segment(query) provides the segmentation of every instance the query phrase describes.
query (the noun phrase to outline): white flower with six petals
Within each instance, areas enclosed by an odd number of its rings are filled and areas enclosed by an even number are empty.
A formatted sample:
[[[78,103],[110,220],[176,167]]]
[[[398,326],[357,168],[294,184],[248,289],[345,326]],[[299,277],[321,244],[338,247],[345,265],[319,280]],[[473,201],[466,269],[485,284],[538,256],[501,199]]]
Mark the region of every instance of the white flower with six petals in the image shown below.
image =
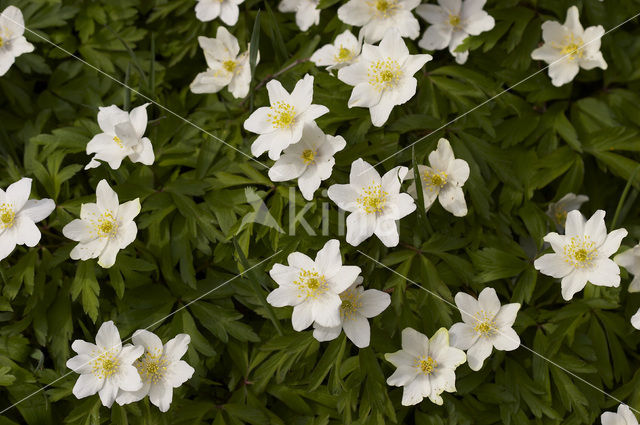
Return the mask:
[[[314,122],[310,122],[305,125],[300,141],[287,147],[279,158],[268,172],[269,177],[274,183],[298,178],[298,185],[305,199],[312,200],[314,192],[320,187],[321,181],[328,179],[331,175],[335,163],[334,154],[346,147],[346,142],[342,136],[334,136],[326,135]]]
[[[281,152],[290,145],[298,142],[302,138],[303,126],[330,111],[326,106],[312,104],[314,77],[308,74],[298,82],[290,95],[278,80],[271,80],[267,85],[271,107],[259,107],[244,123],[244,128],[259,135],[251,147],[252,154],[257,157],[268,151],[270,159],[277,160],[280,156]]]
[[[361,43],[349,30],[345,30],[344,32],[338,35],[332,44],[326,44],[319,49],[311,56],[310,60],[318,66],[325,66],[329,70],[342,68],[355,62],[359,57],[362,46]]]
[[[339,295],[342,301],[340,308],[341,324],[335,327],[329,328],[314,324],[314,329],[313,336],[319,341],[328,341],[333,340],[339,336],[343,329],[348,338],[359,348],[363,348],[369,346],[370,340],[370,326],[367,319],[372,318],[382,313],[390,304],[391,300],[389,295],[385,292],[374,289],[369,289],[365,290],[361,285],[363,281],[363,277],[358,277],[354,283],[346,290]]]
[[[512,327],[520,307],[520,303],[512,303],[501,306],[498,296],[493,288],[487,287],[480,292],[477,300],[468,294],[460,292],[456,294],[455,299],[456,306],[460,310],[463,322],[455,323],[449,330],[451,345],[467,352],[467,360],[471,369],[477,371],[481,369],[486,358],[488,358],[494,348],[501,351],[511,351],[517,349],[520,344],[520,338]]]
[[[144,350],[143,346],[136,346],[129,344],[123,346],[118,330],[111,320],[102,324],[96,335],[96,344],[89,343],[81,340],[75,340],[72,344],[72,348],[78,355],[68,360],[66,366],[80,375],[73,389],[73,394],[79,399],[98,393],[104,407],[111,407],[119,391],[135,391],[140,389],[143,384],[137,370],[133,365],[134,361],[143,354]]]
[[[607,69],[607,64],[600,51],[601,39],[605,32],[604,28],[600,25],[583,28],[579,20],[579,14],[577,6],[572,6],[568,9],[566,20],[563,25],[556,21],[545,21],[542,26],[544,45],[532,51],[531,57],[536,60],[542,60],[549,64],[548,72],[554,86],[561,86],[572,81],[578,73],[581,68],[588,70],[598,67],[604,70]]]
[[[0,76],[5,75],[14,63],[16,58],[22,54],[34,51],[34,46],[26,40],[23,34],[25,29],[23,15],[20,9],[14,6],[8,6],[0,15]]]
[[[441,328],[429,339],[423,334],[411,328],[405,328],[402,332],[402,349],[394,353],[386,353],[384,358],[398,368],[387,380],[388,385],[404,387],[402,401],[402,405],[407,406],[418,404],[427,396],[434,404],[443,405],[442,392],[455,392],[455,369],[466,361],[466,354],[461,350],[449,345],[449,335],[446,328]]]
[[[100,107],[97,118],[99,126],[103,132],[93,137],[87,145],[86,150],[87,155],[95,154],[85,169],[95,168],[101,165],[98,160],[107,162],[112,169],[118,169],[126,156],[133,162],[139,162],[145,165],[153,164],[155,157],[151,141],[144,136],[148,120],[146,109],[149,103],[134,108],[129,114],[114,105],[107,107]]]
[[[495,24],[495,19],[483,10],[486,0],[438,0],[439,5],[431,4],[420,5],[416,10],[417,14],[430,24],[419,42],[419,46],[427,50],[440,50],[448,47],[449,51],[455,58],[458,64],[464,64],[467,60],[469,51],[455,52],[456,48],[461,45],[467,37],[481,34],[494,28]]]
[[[416,206],[412,197],[407,193],[400,193],[401,184],[409,170],[405,167],[397,166],[381,177],[374,167],[360,158],[351,163],[350,184],[336,184],[329,187],[327,196],[342,209],[351,213],[346,220],[347,230],[346,241],[355,247],[374,234],[389,248],[399,244],[399,235],[396,222],[415,210]]]
[[[151,402],[163,412],[168,411],[173,397],[173,389],[178,387],[191,378],[195,370],[191,366],[181,359],[188,349],[190,338],[189,334],[179,334],[163,346],[160,338],[153,333],[146,330],[137,330],[132,337],[133,345],[144,347],[144,353],[134,364],[141,378],[143,384],[141,388],[136,391],[121,391],[115,400],[120,406],[141,400],[148,395]]]
[[[97,186],[96,193],[97,203],[81,204],[80,219],[76,219],[67,224],[63,229],[64,236],[80,243],[69,253],[72,259],[85,261],[92,258],[99,258],[98,264],[105,268],[111,267],[115,262],[118,251],[125,248],[134,241],[137,233],[137,227],[133,219],[139,214],[141,206],[138,198],[124,203],[120,205],[117,194],[111,188],[105,180],[101,180]]]
[[[301,31],[307,31],[310,27],[319,23],[321,10],[317,8],[320,0],[281,0],[278,6],[279,12],[288,13],[294,12],[297,25]]]
[[[462,188],[469,176],[470,170],[468,163],[464,160],[455,158],[450,144],[447,139],[441,138],[438,142],[437,149],[428,155],[430,166],[418,165],[418,171],[421,178],[421,185],[423,194],[425,210],[428,210],[437,198],[444,209],[459,217],[465,216],[468,211]],[[416,185],[414,181],[407,191],[417,199]],[[408,179],[414,179],[414,173],[409,173]]]
[[[238,5],[242,4],[245,0],[197,0],[197,4],[195,8],[197,19],[203,22],[208,22],[220,17],[223,22],[227,25],[233,26],[237,23],[239,16],[239,9]]]
[[[598,286],[618,287],[620,283],[620,270],[617,264],[609,257],[617,252],[622,240],[627,234],[627,229],[617,229],[607,234],[606,226],[604,221],[605,211],[597,210],[587,222],[578,210],[568,212],[565,229],[565,235],[560,235],[554,232],[547,234],[543,239],[550,244],[555,253],[546,254],[535,260],[534,267],[542,273],[557,278],[561,278],[562,295],[565,300],[571,300],[574,294],[582,290],[588,282]]]
[[[379,127],[387,121],[394,106],[404,104],[416,94],[417,80],[412,76],[433,58],[429,54],[410,55],[407,47],[397,31],[391,29],[377,46],[365,43],[362,48],[362,52],[356,62],[339,70],[338,77],[341,81],[354,87],[348,102],[349,108],[356,107],[365,107],[369,108],[373,125]]]
[[[0,260],[4,259],[15,249],[16,245],[25,245],[32,248],[37,245],[41,238],[41,233],[35,224],[47,218],[55,208],[55,204],[52,199],[29,200],[32,182],[31,178],[23,178],[7,187],[6,192],[0,188]]]
[[[420,0],[350,0],[338,9],[338,18],[343,22],[347,24],[362,27],[360,34],[366,43],[375,43],[383,39],[388,30],[393,30],[398,31],[400,36],[414,39],[418,37],[420,30],[419,23],[411,11],[420,4]]]
[[[341,257],[338,240],[332,239],[326,243],[313,260],[304,254],[297,252],[290,254],[287,259],[289,265],[275,264],[269,273],[279,286],[268,295],[267,300],[273,307],[293,306],[292,323],[294,331],[302,331],[315,322],[324,327],[335,327],[341,325],[340,308],[342,301],[339,294],[346,290],[356,279],[362,270],[356,266],[343,266]]]
[[[249,47],[244,53],[240,54],[240,49],[237,39],[225,27],[219,26],[215,38],[198,37],[198,42],[204,53],[208,67],[207,71],[198,74],[190,86],[191,91],[198,94],[203,93],[216,93],[228,86],[229,92],[237,99],[246,97],[250,89],[251,75],[249,60]],[[256,65],[260,59],[258,53]]]

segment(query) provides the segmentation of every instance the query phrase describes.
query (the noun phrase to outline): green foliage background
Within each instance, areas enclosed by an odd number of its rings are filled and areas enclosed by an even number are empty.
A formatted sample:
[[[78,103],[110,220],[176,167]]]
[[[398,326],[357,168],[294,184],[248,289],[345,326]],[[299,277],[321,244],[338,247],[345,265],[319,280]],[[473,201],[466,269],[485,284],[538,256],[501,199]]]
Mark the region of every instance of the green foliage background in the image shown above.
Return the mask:
[[[425,401],[413,408],[400,407],[401,389],[386,387],[385,380],[393,370],[382,355],[400,348],[400,331],[409,325],[428,335],[461,319],[456,310],[357,253],[357,248],[450,301],[458,290],[476,294],[485,286],[495,287],[502,301],[524,303],[515,326],[525,344],[583,379],[640,409],[639,334],[628,322],[640,304],[640,296],[627,293],[629,279],[624,271],[621,289],[590,287],[568,304],[561,299],[559,281],[537,274],[531,263],[542,250],[542,236],[555,227],[544,213],[548,203],[571,191],[590,196],[583,213],[605,208],[609,225],[625,184],[639,164],[640,136],[640,34],[637,19],[604,37],[601,44],[609,69],[581,72],[573,83],[555,89],[544,71],[433,135],[433,130],[545,66],[529,57],[541,39],[541,23],[549,18],[563,22],[568,6],[578,4],[584,26],[602,24],[607,30],[640,12],[640,1],[489,0],[487,10],[497,20],[495,29],[467,41],[472,50],[468,64],[460,67],[446,51],[437,52],[418,77],[418,93],[408,104],[396,108],[384,128],[372,128],[367,109],[346,107],[351,88],[305,59],[346,28],[335,16],[340,0],[321,0],[321,24],[302,34],[296,27],[293,14],[280,14],[274,1],[245,0],[238,24],[231,28],[245,50],[260,8],[260,54],[254,85],[294,63],[279,79],[289,91],[306,72],[316,76],[314,101],[332,110],[317,121],[327,133],[344,135],[348,147],[337,155],[333,177],[322,185],[347,182],[350,163],[360,156],[373,164],[429,133],[415,148],[416,161],[422,164],[440,136],[448,137],[456,154],[471,163],[471,176],[465,187],[470,214],[460,220],[435,205],[425,218],[415,213],[401,221],[401,245],[389,250],[373,237],[355,249],[341,240],[346,263],[362,267],[366,286],[390,291],[393,305],[372,323],[372,347],[359,350],[343,337],[320,345],[308,332],[296,333],[290,327],[290,309],[270,309],[264,298],[275,285],[266,272],[294,250],[314,255],[330,236],[310,236],[290,215],[289,190],[296,182],[272,185],[262,167],[156,106],[150,106],[149,136],[154,145],[157,160],[151,168],[125,161],[117,172],[106,166],[84,172],[86,142],[99,131],[96,121],[97,107],[113,104],[129,109],[145,100],[28,32],[36,51],[18,58],[15,66],[0,81],[0,187],[26,176],[34,178],[33,196],[54,198],[58,208],[40,227],[44,237],[36,249],[19,248],[0,264],[0,410],[65,375],[72,339],[92,340],[101,322],[114,319],[124,339],[280,250],[275,257],[151,328],[165,341],[183,331],[193,338],[186,359],[197,371],[192,379],[175,392],[171,410],[164,416],[146,402],[106,410],[95,396],[79,401],[70,393],[77,376],[72,373],[2,415],[0,424],[346,424],[590,424],[618,403],[523,348],[507,353],[495,352],[477,374],[465,365],[458,369],[457,394],[445,394],[442,408]],[[205,24],[196,20],[193,0],[0,0],[0,10],[12,3],[23,10],[27,27],[247,153],[253,137],[241,128],[252,107],[268,104],[264,86],[247,101],[237,101],[225,89],[219,95],[193,95],[187,85],[206,67],[196,36],[214,36],[219,21]],[[76,262],[68,259],[73,243],[62,236],[61,228],[79,214],[80,203],[94,201],[95,185],[105,177],[124,200],[141,197],[138,240],[121,253],[114,268],[104,271],[94,261]],[[295,236],[254,224],[240,224],[253,210],[244,197],[248,186],[260,196],[284,229],[295,228]],[[621,210],[618,223],[631,231],[624,244],[632,247],[640,237],[637,180]],[[330,207],[330,235],[338,236],[337,208],[320,190],[304,216],[314,229],[320,229],[323,205]],[[382,164],[380,171],[412,163],[411,149]],[[296,189],[295,209],[298,213],[306,204]],[[417,43],[406,40],[412,52],[418,52]]]

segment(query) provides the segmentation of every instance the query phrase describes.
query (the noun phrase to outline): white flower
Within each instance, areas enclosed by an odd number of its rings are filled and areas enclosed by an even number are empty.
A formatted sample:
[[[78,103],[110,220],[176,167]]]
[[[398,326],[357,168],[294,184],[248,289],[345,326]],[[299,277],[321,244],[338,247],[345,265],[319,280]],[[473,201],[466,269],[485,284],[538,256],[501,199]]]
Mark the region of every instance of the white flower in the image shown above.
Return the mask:
[[[26,40],[23,35],[25,29],[23,16],[21,10],[14,6],[8,6],[0,15],[0,76],[5,75],[15,61],[15,58],[25,53],[33,52],[34,46]]]
[[[315,121],[315,119],[330,111],[326,106],[312,104],[314,77],[306,73],[304,78],[298,81],[292,93],[288,93],[279,81],[271,80],[267,85],[271,107],[259,107],[244,123],[244,129],[260,135],[251,146],[252,154],[257,157],[268,150],[270,159],[277,160],[284,148],[300,141],[305,123]]]
[[[620,266],[625,268],[628,272],[634,276],[633,280],[632,280],[628,289],[629,292],[640,292],[640,243],[634,247],[614,257],[614,261]]]
[[[468,57],[469,51],[458,52],[454,51],[469,35],[474,36],[493,29],[495,25],[495,19],[483,10],[486,0],[438,0],[439,5],[429,4],[423,4],[416,9],[417,13],[431,25],[425,32],[418,45],[427,50],[440,50],[448,47],[450,52],[455,58],[457,63],[464,64]]]
[[[342,301],[340,308],[340,314],[341,324],[334,327],[324,327],[315,323],[313,335],[318,341],[328,341],[337,338],[343,329],[346,335],[357,347],[362,348],[369,346],[370,340],[370,327],[367,319],[374,317],[382,313],[390,304],[391,300],[389,294],[375,289],[371,289],[365,290],[361,285],[364,278],[358,277],[354,283],[346,290],[339,295]]]
[[[315,261],[304,254],[297,252],[290,254],[287,259],[289,265],[275,264],[270,271],[270,275],[280,286],[268,295],[267,300],[274,307],[293,306],[292,323],[294,330],[301,331],[310,326],[314,321],[324,327],[335,327],[341,325],[340,308],[342,302],[339,294],[348,288],[356,279],[362,270],[356,266],[343,266],[340,252],[338,240],[334,239],[328,241],[316,256]]]
[[[123,405],[141,400],[148,395],[151,402],[163,412],[168,411],[173,397],[173,388],[177,388],[192,377],[194,369],[180,358],[186,353],[190,340],[190,336],[186,334],[180,334],[163,345],[159,337],[153,333],[145,330],[139,330],[134,333],[132,340],[135,345],[144,347],[144,355],[137,360],[134,364],[141,378],[143,384],[141,388],[136,391],[121,391],[115,400],[119,405]]]
[[[374,43],[382,40],[388,30],[395,29],[401,37],[407,37],[411,39],[416,39],[419,35],[420,29],[418,20],[413,15],[412,11],[420,4],[420,0],[350,0],[338,9],[338,18],[343,22],[350,25],[361,26],[361,35],[367,43]]]
[[[330,177],[335,163],[334,154],[346,147],[346,142],[342,136],[333,136],[327,135],[313,122],[309,122],[304,126],[302,137],[300,141],[287,147],[281,156],[270,169],[268,174],[270,179],[275,182],[298,179],[298,185],[305,199],[312,200],[314,192],[318,189],[322,181]]]
[[[333,44],[329,44],[325,45],[319,49],[311,56],[310,60],[318,66],[326,66],[328,70],[335,69],[339,69],[355,62],[360,54],[361,48],[361,42],[348,30],[346,30],[336,37]]]
[[[107,162],[112,169],[118,169],[126,156],[133,162],[137,162],[147,165],[153,164],[155,158],[152,144],[150,140],[144,136],[148,119],[146,109],[149,103],[134,108],[129,114],[114,105],[107,107],[100,107],[97,118],[99,126],[103,132],[93,137],[87,145],[86,150],[87,155],[95,154],[85,169],[90,169],[100,166],[99,160]]]
[[[232,26],[237,23],[239,15],[239,10],[238,5],[243,3],[245,0],[197,0],[198,2],[195,8],[197,19],[203,22],[211,21],[215,19],[219,16],[224,23]]]
[[[586,286],[587,281],[595,285],[601,286],[618,287],[620,282],[619,269],[617,264],[608,257],[617,252],[622,240],[627,234],[626,229],[617,229],[608,234],[606,228],[604,220],[605,212],[601,210],[596,211],[592,217],[586,222],[584,217],[578,210],[572,210],[567,215],[565,235],[560,235],[554,232],[547,234],[543,239],[550,244],[555,253],[543,255],[534,262],[534,267],[542,273],[557,278],[561,278],[562,295],[565,300],[569,300]]]
[[[534,50],[531,55],[532,59],[542,60],[549,64],[549,74],[553,85],[558,87],[571,82],[578,73],[580,68],[588,70],[598,67],[607,70],[607,64],[600,51],[601,39],[605,32],[601,25],[589,27],[585,30],[580,23],[578,10],[576,6],[572,6],[568,9],[566,20],[563,26],[557,21],[545,21],[542,26],[544,45]]]
[[[70,252],[70,257],[75,260],[87,260],[91,258],[99,258],[98,264],[105,268],[109,268],[114,264],[118,251],[125,248],[134,241],[137,233],[137,226],[133,220],[139,213],[141,208],[139,198],[120,204],[117,195],[104,179],[98,183],[96,193],[97,203],[81,204],[81,219],[76,219],[67,224],[63,229],[64,236],[80,243]]]
[[[354,87],[348,103],[349,108],[356,107],[366,107],[370,109],[371,119],[374,126],[382,126],[387,120],[394,106],[404,104],[416,94],[417,80],[412,76],[433,58],[428,54],[410,55],[404,42],[397,31],[389,31],[378,46],[364,44],[361,55],[355,63],[340,69],[337,77],[342,81]]]
[[[135,391],[141,388],[143,384],[137,370],[132,364],[144,351],[144,347],[128,344],[123,347],[118,330],[111,320],[102,324],[96,336],[96,344],[89,343],[81,340],[75,340],[72,344],[72,348],[78,355],[68,360],[66,366],[80,375],[73,389],[73,394],[79,399],[98,393],[104,406],[111,407],[119,391]]]
[[[631,317],[631,323],[633,327],[640,330],[640,309],[638,309],[636,313]]]
[[[313,25],[317,25],[320,20],[320,9],[317,8],[319,0],[281,0],[278,6],[279,11],[284,13],[295,12],[296,14],[295,19],[297,25],[301,31],[306,31]]]
[[[546,214],[553,219],[558,230],[564,229],[564,225],[569,211],[575,210],[579,210],[583,203],[588,202],[589,197],[585,195],[576,195],[573,193],[568,193],[555,203],[550,203],[547,210]]]
[[[40,240],[41,234],[35,223],[40,222],[50,215],[55,208],[55,204],[52,199],[29,200],[32,182],[31,178],[23,178],[7,187],[6,192],[0,188],[0,260],[4,259],[15,249],[16,245],[36,246]]]
[[[355,247],[374,234],[388,247],[396,246],[399,242],[399,236],[396,221],[401,219],[415,210],[416,206],[412,197],[406,193],[400,193],[401,183],[409,170],[405,167],[396,167],[389,171],[381,178],[375,168],[360,158],[351,163],[350,184],[335,184],[328,188],[328,197],[342,209],[351,213],[346,219],[347,229],[346,241]]]
[[[468,178],[470,171],[468,163],[464,160],[455,158],[448,139],[441,138],[438,142],[437,149],[429,154],[429,160],[430,166],[418,165],[418,171],[421,178],[421,183],[424,200],[424,206],[427,211],[437,198],[444,209],[459,217],[465,216],[468,211],[462,187]],[[415,182],[407,189],[409,193],[417,199],[417,191]],[[414,179],[412,171],[406,179]]]
[[[427,396],[434,404],[443,405],[443,400],[440,395],[443,391],[450,392],[455,392],[455,369],[466,361],[466,356],[463,351],[449,345],[449,334],[445,328],[440,328],[431,339],[411,328],[405,328],[402,332],[402,349],[394,353],[386,353],[384,358],[398,368],[387,380],[388,385],[404,387],[402,405],[407,406],[418,404]]]
[[[456,304],[461,313],[463,322],[454,324],[450,330],[451,345],[466,351],[468,363],[472,370],[477,371],[482,368],[484,360],[489,357],[493,348],[502,351],[511,351],[517,349],[521,343],[518,335],[512,328],[520,307],[520,303],[513,303],[502,306],[494,289],[487,287],[481,291],[477,300],[468,294],[460,292],[456,294],[455,299]]]
[[[638,420],[628,406],[621,404],[618,408],[617,413],[610,412],[606,412],[601,415],[601,419],[602,425],[638,425]]]
[[[216,93],[226,86],[235,98],[243,98],[247,96],[250,88],[251,76],[249,58],[249,49],[243,53],[239,54],[240,49],[237,39],[224,27],[220,26],[217,31],[216,38],[198,37],[198,41],[205,54],[208,70],[198,74],[190,86],[192,93]],[[255,62],[259,63],[259,53]]]

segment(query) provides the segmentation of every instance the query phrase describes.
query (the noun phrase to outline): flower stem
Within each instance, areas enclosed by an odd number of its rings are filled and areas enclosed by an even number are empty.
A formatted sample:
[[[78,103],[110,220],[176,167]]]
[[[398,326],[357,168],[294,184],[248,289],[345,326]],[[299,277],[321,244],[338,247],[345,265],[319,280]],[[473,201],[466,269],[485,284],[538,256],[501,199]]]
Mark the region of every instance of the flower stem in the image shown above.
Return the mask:
[[[636,176],[640,170],[640,165],[638,165],[631,174],[624,189],[617,206],[611,225],[610,231],[614,230],[616,226],[623,205],[625,201],[632,184]]]

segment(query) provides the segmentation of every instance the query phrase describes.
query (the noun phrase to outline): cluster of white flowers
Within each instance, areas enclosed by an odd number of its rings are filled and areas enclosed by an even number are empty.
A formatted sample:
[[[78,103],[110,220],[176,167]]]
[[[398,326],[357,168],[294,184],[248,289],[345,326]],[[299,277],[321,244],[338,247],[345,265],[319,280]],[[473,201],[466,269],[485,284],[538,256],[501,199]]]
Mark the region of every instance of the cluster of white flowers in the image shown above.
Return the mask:
[[[141,400],[148,395],[151,402],[163,412],[168,411],[173,397],[173,389],[178,387],[191,378],[195,370],[181,359],[186,352],[190,341],[190,335],[180,334],[163,345],[159,337],[146,330],[137,330],[132,337],[133,344],[123,345],[117,328],[111,320],[102,324],[96,335],[95,344],[80,340],[75,340],[71,348],[78,354],[67,361],[67,367],[80,375],[73,389],[73,394],[79,399],[98,393],[104,407],[111,407],[115,400],[120,406]]]
[[[270,276],[280,286],[268,295],[267,302],[276,307],[293,306],[292,325],[294,330],[301,332],[313,324],[315,329],[313,334],[320,342],[337,338],[343,328],[350,341],[360,348],[368,346],[370,339],[370,330],[367,318],[375,317],[387,308],[390,303],[390,297],[387,293],[373,289],[363,290],[360,267],[343,265],[338,240],[332,239],[326,243],[313,260],[303,253],[295,252],[289,255],[287,259],[288,265],[275,264],[270,271]]]

